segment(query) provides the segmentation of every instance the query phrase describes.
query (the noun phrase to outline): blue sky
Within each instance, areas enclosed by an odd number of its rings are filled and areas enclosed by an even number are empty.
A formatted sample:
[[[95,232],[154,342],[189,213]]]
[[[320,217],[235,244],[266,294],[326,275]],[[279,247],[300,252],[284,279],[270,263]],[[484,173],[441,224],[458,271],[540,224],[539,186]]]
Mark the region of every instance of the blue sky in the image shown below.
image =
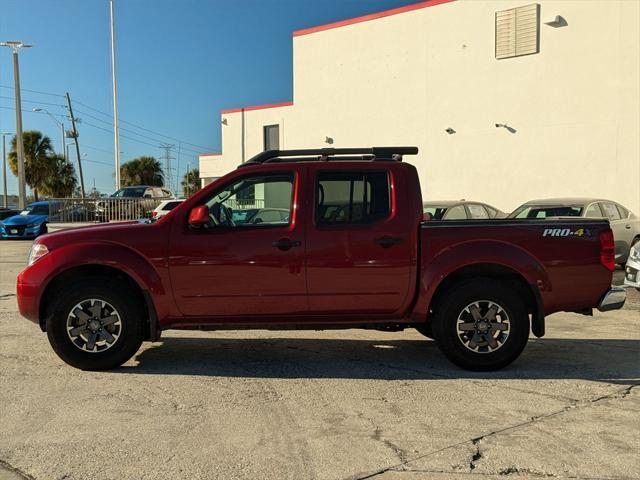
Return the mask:
[[[140,155],[161,156],[160,142],[176,144],[176,157],[178,141],[160,135],[167,135],[181,141],[180,170],[183,174],[187,163],[197,167],[197,153],[220,150],[219,111],[224,108],[292,100],[292,31],[413,3],[406,0],[116,0],[119,112],[121,120],[121,140],[122,162]],[[35,107],[45,108],[63,120],[64,92],[69,92],[74,102],[74,113],[83,121],[78,125],[86,188],[95,185],[102,192],[113,192],[113,140],[110,114],[112,110],[108,0],[2,0],[0,15],[0,40],[22,40],[35,46],[20,53],[24,130],[40,130],[52,138],[55,151],[60,151],[60,129],[47,115],[30,112]],[[10,49],[0,47],[0,131],[15,132],[13,89],[13,78]],[[9,194],[17,193],[17,180],[9,173]]]

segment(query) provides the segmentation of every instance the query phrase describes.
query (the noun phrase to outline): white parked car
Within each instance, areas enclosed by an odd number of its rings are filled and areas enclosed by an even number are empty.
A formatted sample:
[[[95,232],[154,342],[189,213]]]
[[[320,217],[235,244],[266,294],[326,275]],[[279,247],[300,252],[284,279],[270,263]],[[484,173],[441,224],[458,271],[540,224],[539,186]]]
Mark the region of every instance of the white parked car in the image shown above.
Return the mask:
[[[625,268],[625,285],[630,285],[628,286],[634,287],[640,291],[640,241],[632,246],[629,255]]]
[[[164,216],[170,212],[174,208],[185,200],[183,199],[173,199],[171,200],[167,200],[163,201],[153,210],[152,215],[152,219],[156,220]]]

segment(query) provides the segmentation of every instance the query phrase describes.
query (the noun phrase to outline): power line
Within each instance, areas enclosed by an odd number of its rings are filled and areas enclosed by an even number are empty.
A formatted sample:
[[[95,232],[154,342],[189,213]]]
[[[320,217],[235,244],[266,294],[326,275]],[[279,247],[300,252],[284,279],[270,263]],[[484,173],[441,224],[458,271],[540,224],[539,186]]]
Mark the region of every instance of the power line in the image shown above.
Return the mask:
[[[51,103],[32,100],[21,98],[21,102],[25,103],[29,103],[48,106],[52,106],[64,108],[64,105]],[[4,96],[0,95],[0,99],[15,100],[15,98],[14,97]]]
[[[27,89],[25,88],[21,88],[21,91],[24,91],[32,93],[57,97],[64,98],[64,95],[47,92],[40,91]],[[2,85],[0,85],[0,88],[4,88],[14,90],[14,87],[10,86]]]
[[[208,147],[205,147],[201,145],[195,144],[170,136],[142,127],[131,122],[120,119],[120,122],[140,129],[157,135],[168,139],[176,141],[196,147],[200,149],[208,150],[212,148]],[[77,100],[74,100],[74,102],[85,107],[110,118],[114,118],[112,115],[104,112],[88,105]],[[198,151],[195,152],[199,153]]]

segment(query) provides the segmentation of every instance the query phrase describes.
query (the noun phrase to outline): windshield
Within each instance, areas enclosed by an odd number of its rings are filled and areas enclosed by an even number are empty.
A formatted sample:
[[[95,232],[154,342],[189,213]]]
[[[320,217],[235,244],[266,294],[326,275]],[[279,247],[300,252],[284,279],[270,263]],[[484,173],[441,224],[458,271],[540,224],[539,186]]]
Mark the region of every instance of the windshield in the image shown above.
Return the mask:
[[[523,205],[510,214],[508,218],[543,219],[553,217],[577,217],[581,216],[584,208],[582,205],[569,205],[565,206],[555,205],[542,206],[530,205]]]
[[[125,187],[115,192],[111,197],[116,197],[120,198],[127,197],[129,198],[134,197],[139,197],[137,198],[143,197],[147,187]]]
[[[49,213],[49,209],[48,205],[44,204],[40,204],[42,205],[30,205],[26,207],[26,209],[21,212],[20,215],[48,215]]]
[[[441,220],[444,216],[448,208],[449,207],[439,206],[423,206],[423,213],[427,213],[431,215],[432,220]]]

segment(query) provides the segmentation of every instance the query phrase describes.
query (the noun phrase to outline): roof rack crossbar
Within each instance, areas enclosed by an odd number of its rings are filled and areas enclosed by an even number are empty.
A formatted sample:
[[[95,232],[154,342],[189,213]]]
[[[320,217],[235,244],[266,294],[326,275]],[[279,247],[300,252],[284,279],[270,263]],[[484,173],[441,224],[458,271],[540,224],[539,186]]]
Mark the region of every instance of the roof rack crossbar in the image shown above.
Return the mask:
[[[267,150],[256,155],[243,164],[260,164],[270,162],[299,161],[308,161],[314,159],[309,157],[317,157],[316,160],[354,160],[359,159],[382,160],[392,160],[401,161],[403,155],[416,155],[419,148],[410,146],[403,147],[377,147],[355,148],[332,148],[310,149],[284,150]],[[294,159],[291,157],[299,157]],[[360,156],[363,158],[356,158]]]

